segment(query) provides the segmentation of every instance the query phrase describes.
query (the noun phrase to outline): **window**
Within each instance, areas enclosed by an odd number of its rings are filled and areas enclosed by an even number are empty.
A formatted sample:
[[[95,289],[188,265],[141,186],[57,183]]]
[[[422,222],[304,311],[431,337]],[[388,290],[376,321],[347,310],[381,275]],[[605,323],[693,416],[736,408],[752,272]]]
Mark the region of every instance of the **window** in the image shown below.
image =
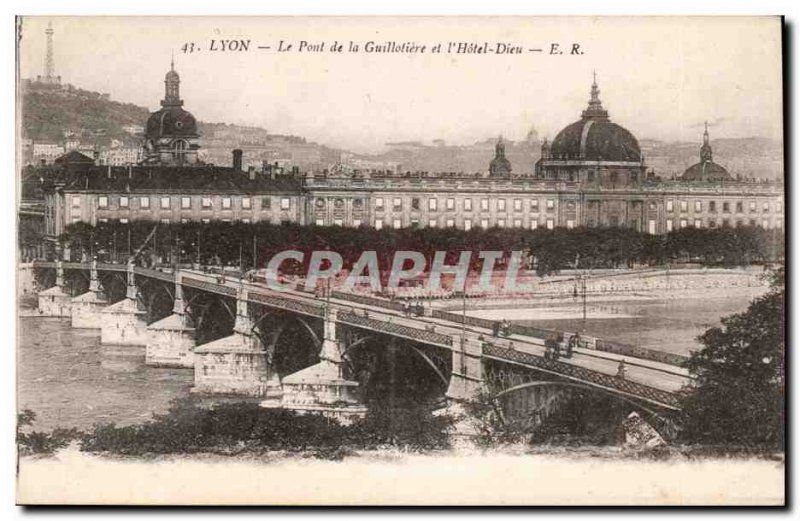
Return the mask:
[[[103,224],[108,222],[108,219],[106,218],[102,218],[98,219],[99,224],[100,223],[104,223]]]
[[[431,219],[430,221],[429,219],[428,226],[431,228],[435,228],[437,225],[437,220],[435,219]]]
[[[505,219],[499,219],[497,222],[497,226],[501,228],[504,228],[506,224],[506,223]]]
[[[536,230],[538,227],[538,221],[534,220],[532,222],[531,220],[530,226],[531,230]]]
[[[472,226],[472,222],[471,219],[464,219],[464,230],[468,231],[471,230]]]
[[[341,198],[336,198],[334,201],[334,207],[338,209],[340,209],[344,207],[344,200]]]
[[[669,212],[673,212],[673,202],[674,201],[670,200],[666,202],[666,211]]]
[[[666,231],[668,232],[672,232],[673,230],[673,223],[672,219],[668,219],[667,221],[666,219]]]
[[[181,218],[180,221],[181,224],[185,224],[189,222],[190,221],[186,218]]]
[[[455,210],[455,199],[453,198],[448,198],[446,201],[446,210],[451,211]]]
[[[320,226],[324,226],[324,219],[317,219],[316,218],[315,225]]]
[[[481,211],[488,211],[489,209],[489,200],[485,198],[484,198],[482,199],[481,200]]]
[[[251,220],[252,219],[247,218],[243,218],[242,221],[242,223],[246,224],[250,224]]]
[[[173,145],[173,157],[179,161],[179,162],[183,162],[186,158],[186,154],[188,149],[188,145],[186,141],[182,140],[177,140]],[[175,125],[181,126],[183,122],[179,122]]]
[[[723,213],[729,213],[730,211],[730,203],[728,202],[723,202],[722,209]]]
[[[201,221],[203,224],[208,224],[210,223],[210,219],[206,218],[201,219]]]
[[[736,203],[736,212],[739,213],[743,213],[743,203],[740,201]]]
[[[119,222],[122,224],[128,224],[129,220],[126,218],[121,218]]]
[[[654,220],[649,220],[648,223],[648,233],[652,235],[656,234],[656,221]]]
[[[482,229],[487,229],[489,225],[489,223],[488,219],[481,219],[480,225]]]
[[[144,209],[149,209],[150,207],[150,200],[148,196],[142,196],[144,197],[140,197],[140,207]]]
[[[377,231],[378,230],[382,229],[383,225],[383,220],[380,219],[376,219],[375,222],[374,227]]]
[[[261,205],[262,210],[270,210],[272,205],[271,204],[271,197],[267,196],[263,197],[262,196]]]
[[[352,224],[352,226],[357,228],[361,226],[362,222],[360,219],[353,219]]]
[[[472,199],[466,199],[463,202],[465,212],[466,211],[472,211]]]
[[[169,209],[170,207],[170,198],[168,197],[161,197],[160,201],[160,205],[161,209]]]
[[[775,224],[775,228],[779,228],[778,229],[782,228],[782,219],[776,219]]]
[[[514,211],[518,212],[522,210],[522,200],[520,199],[514,199],[513,204]]]
[[[783,210],[782,205],[783,207],[782,202],[777,202],[776,205],[776,211],[777,213],[781,213]]]
[[[343,225],[343,221],[344,220],[336,218],[338,219],[334,219],[334,225],[337,226],[341,226]]]
[[[762,226],[764,229],[768,229],[769,227],[769,223],[768,219],[764,219],[763,221],[762,219]]]
[[[393,228],[396,229],[400,229],[402,226],[402,220],[397,218],[393,220]]]
[[[575,224],[575,221],[573,220],[567,220],[567,228],[570,229],[574,228]]]
[[[546,203],[546,206],[547,210],[551,210],[554,209],[554,200],[552,199],[548,199]]]
[[[708,227],[711,228],[716,228],[716,220],[712,219],[709,219],[708,223]]]
[[[205,209],[211,208],[212,204],[212,202],[211,198],[206,196],[207,197],[202,197],[201,202],[201,207]]]
[[[128,208],[129,206],[129,198],[126,196],[121,196],[119,200],[119,204],[120,208]]]
[[[396,196],[393,200],[393,211],[401,211],[402,209],[402,199]]]
[[[231,198],[229,197],[223,197],[222,200],[222,208],[225,209],[230,209],[231,207]]]
[[[756,220],[755,219],[751,219],[749,220],[749,224],[751,227],[755,227],[757,224]]]
[[[522,227],[522,220],[520,219],[515,219],[513,223],[514,228],[518,228]]]
[[[243,197],[242,200],[242,209],[250,209],[251,207],[251,201],[250,197]]]
[[[504,199],[500,199],[497,201],[498,205],[497,204],[498,211],[505,211],[506,209],[506,200]]]
[[[764,202],[762,206],[762,212],[764,213],[768,213],[769,211],[769,204],[768,202]]]
[[[539,210],[539,201],[537,200],[531,200],[530,203],[530,208],[532,212],[538,212]]]
[[[694,207],[694,211],[697,212],[702,212],[702,202],[698,200],[699,201],[695,201]]]
[[[191,207],[191,198],[189,197],[182,197],[181,200],[181,208],[184,209],[190,209]]]
[[[420,209],[420,203],[419,198],[415,198],[417,197],[411,199],[411,206],[412,210],[417,211]]]
[[[702,221],[699,219],[695,219],[693,223],[693,226],[696,228],[701,228],[702,226]],[[714,222],[713,221],[712,219],[710,224]],[[713,226],[714,225],[710,226],[713,227]]]
[[[716,211],[716,205],[715,201],[710,201],[708,204],[708,205],[709,212],[715,213]]]
[[[683,212],[687,212],[688,210],[688,202],[686,201],[680,201],[680,211]],[[695,207],[696,211],[700,211],[698,209],[699,201],[695,202]]]
[[[751,213],[755,213],[756,211],[756,202],[754,201],[750,201],[749,204],[749,210]]]
[[[106,196],[99,196],[98,201],[98,207],[104,209],[108,207],[108,197]]]
[[[429,211],[436,211],[437,209],[438,204],[438,200],[435,198],[429,198],[428,203],[428,207]]]
[[[680,228],[682,229],[687,227],[687,220],[685,219],[681,219],[680,222]]]
[[[163,224],[169,224],[170,222],[170,220],[168,219],[160,219],[160,223]]]
[[[730,225],[730,220],[726,218],[725,217],[722,221],[722,226],[725,227],[729,227]]]
[[[554,228],[554,220],[552,219],[547,219],[546,224],[547,229],[549,230],[553,230]]]
[[[281,210],[289,210],[291,206],[291,201],[288,197],[285,197],[281,198],[280,206]]]
[[[72,206],[75,207],[79,207],[80,205],[80,196],[72,196]]]
[[[410,223],[411,227],[411,228],[415,229],[419,228],[419,219],[415,218],[412,218]]]
[[[381,197],[377,197],[375,200],[375,209],[378,210],[382,211],[384,208],[384,199]],[[379,229],[377,226],[375,227]]]

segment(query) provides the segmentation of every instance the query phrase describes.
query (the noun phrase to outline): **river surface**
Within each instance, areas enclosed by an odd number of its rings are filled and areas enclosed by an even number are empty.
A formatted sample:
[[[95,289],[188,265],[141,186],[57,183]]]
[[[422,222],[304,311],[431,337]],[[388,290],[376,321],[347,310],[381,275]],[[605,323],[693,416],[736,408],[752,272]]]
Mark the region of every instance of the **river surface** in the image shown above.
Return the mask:
[[[88,429],[95,423],[131,424],[147,420],[155,412],[164,412],[173,398],[188,396],[193,380],[193,369],[152,368],[145,365],[144,347],[100,346],[100,330],[72,329],[68,318],[24,318],[19,318],[17,370],[18,410],[30,409],[38,415],[33,427],[38,430],[48,430],[55,427],[73,427]]]
[[[765,287],[743,291],[722,293],[709,291],[706,295],[681,298],[665,298],[657,297],[629,298],[621,297],[606,302],[587,302],[587,317],[584,326],[582,302],[578,298],[551,302],[544,306],[510,309],[486,309],[467,312],[471,315],[492,320],[508,320],[515,323],[567,331],[584,331],[587,335],[677,354],[687,354],[702,347],[696,338],[709,328],[720,325],[722,317],[746,311],[752,299],[765,293],[769,289]]]

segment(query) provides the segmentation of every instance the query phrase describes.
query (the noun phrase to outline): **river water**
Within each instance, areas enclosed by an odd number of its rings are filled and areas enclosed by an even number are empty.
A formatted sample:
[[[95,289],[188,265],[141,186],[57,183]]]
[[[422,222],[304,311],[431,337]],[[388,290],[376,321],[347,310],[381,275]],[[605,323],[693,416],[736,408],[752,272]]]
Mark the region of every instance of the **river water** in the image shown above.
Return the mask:
[[[145,365],[144,347],[100,346],[100,330],[71,329],[70,319],[23,317],[19,319],[18,335],[19,343],[17,365],[18,410],[29,409],[38,414],[34,427],[38,430],[46,430],[56,427],[73,427],[88,429],[95,423],[131,424],[147,420],[155,412],[164,412],[172,399],[188,395],[193,379],[193,369],[152,368]]]

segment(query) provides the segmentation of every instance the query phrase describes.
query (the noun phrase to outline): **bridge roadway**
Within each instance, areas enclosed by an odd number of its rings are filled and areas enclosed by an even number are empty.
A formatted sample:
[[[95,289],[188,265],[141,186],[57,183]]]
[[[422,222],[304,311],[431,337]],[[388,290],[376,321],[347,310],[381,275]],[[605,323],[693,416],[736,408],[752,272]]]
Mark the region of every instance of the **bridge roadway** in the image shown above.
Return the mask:
[[[670,408],[677,408],[676,392],[691,380],[686,369],[659,362],[582,348],[575,349],[571,358],[560,358],[557,363],[544,358],[545,349],[544,340],[517,334],[502,338],[492,337],[492,332],[487,329],[440,318],[407,316],[401,311],[337,297],[321,298],[299,290],[273,290],[260,283],[246,282],[219,275],[184,269],[180,271],[183,285],[235,298],[240,287],[246,290],[248,301],[310,316],[323,318],[326,305],[337,312],[337,322],[381,333],[406,338],[456,351],[460,350],[461,336],[469,343],[490,343],[483,351],[483,357],[555,374],[569,379],[649,401]],[[135,272],[139,275],[173,283],[176,277],[172,272],[136,267]],[[98,270],[125,271],[124,264],[98,264]],[[65,263],[64,269],[90,269],[89,263]],[[624,359],[626,368],[626,378],[617,377],[619,362]],[[35,262],[36,267],[55,267],[55,262]]]

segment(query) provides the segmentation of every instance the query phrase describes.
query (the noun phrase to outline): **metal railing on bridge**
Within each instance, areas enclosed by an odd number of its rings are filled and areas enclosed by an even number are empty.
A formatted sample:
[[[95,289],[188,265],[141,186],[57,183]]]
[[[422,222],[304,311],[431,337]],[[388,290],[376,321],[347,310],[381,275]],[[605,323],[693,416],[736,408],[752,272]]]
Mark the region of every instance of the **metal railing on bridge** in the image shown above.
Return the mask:
[[[675,394],[646,385],[616,376],[609,375],[582,367],[564,363],[523,352],[486,344],[483,348],[483,356],[503,362],[511,362],[537,369],[542,370],[577,381],[636,397],[672,409],[680,408],[678,399]]]
[[[429,344],[437,345],[449,348],[453,346],[453,340],[450,335],[439,333],[432,330],[415,328],[393,322],[385,320],[380,320],[359,315],[353,312],[340,312],[337,316],[339,322],[368,329],[423,342]]]

